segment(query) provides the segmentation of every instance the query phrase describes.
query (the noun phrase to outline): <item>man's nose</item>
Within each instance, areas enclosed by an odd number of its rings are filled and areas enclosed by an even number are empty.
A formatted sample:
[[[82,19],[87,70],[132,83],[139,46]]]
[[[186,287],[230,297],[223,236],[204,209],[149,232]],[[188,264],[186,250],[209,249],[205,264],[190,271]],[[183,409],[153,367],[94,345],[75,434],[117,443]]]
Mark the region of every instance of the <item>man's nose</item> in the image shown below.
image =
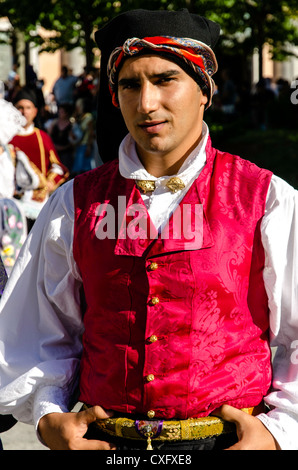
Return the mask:
[[[142,114],[148,114],[158,109],[159,103],[159,93],[157,87],[153,86],[155,85],[149,82],[146,82],[140,86],[139,95],[138,108],[138,112]]]

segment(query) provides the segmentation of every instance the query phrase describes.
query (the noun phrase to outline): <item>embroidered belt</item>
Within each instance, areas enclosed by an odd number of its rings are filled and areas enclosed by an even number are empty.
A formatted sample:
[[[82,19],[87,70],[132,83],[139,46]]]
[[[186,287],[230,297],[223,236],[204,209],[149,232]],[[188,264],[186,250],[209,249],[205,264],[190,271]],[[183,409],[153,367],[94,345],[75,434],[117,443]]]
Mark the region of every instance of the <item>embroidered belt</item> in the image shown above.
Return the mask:
[[[98,420],[94,423],[100,430],[114,436],[130,439],[147,439],[147,450],[152,450],[151,440],[166,441],[193,440],[197,440],[232,432],[235,430],[235,425],[220,418],[215,416],[208,416],[200,418],[192,418],[185,420],[145,420],[139,419],[135,420],[124,417],[118,417]],[[243,408],[242,411],[253,415],[254,407],[250,408]]]

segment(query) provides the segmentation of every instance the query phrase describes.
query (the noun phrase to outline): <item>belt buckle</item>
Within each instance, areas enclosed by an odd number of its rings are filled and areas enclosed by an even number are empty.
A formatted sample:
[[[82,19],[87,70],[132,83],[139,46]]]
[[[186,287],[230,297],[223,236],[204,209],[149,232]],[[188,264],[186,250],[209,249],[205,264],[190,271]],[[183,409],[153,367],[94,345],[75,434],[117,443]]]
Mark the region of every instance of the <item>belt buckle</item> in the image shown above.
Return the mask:
[[[151,439],[155,438],[159,436],[162,430],[163,424],[163,420],[156,420],[152,421],[146,420],[136,420],[135,423],[135,428],[138,434],[142,437],[146,439],[147,439],[147,449],[145,450],[153,450],[151,442]]]

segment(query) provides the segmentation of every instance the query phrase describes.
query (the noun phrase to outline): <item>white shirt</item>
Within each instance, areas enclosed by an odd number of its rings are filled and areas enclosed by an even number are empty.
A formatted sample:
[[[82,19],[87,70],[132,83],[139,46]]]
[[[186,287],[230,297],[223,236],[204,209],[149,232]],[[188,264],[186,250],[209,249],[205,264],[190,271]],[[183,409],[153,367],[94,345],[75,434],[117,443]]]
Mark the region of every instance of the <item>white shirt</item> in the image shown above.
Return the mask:
[[[15,187],[15,168],[11,157],[7,151],[4,148],[3,151],[0,155],[0,198],[12,198],[14,193]]]
[[[141,163],[138,157],[133,139],[129,134],[125,137],[120,146],[119,151],[119,171],[123,177],[138,180],[148,180],[155,181],[155,192],[142,194],[142,198],[152,221],[157,229],[161,230],[167,222],[171,214],[180,202],[202,170],[206,162],[206,152],[205,150],[209,132],[207,125],[203,121],[202,136],[198,145],[192,152],[180,168],[177,175],[183,181],[185,185],[184,189],[175,193],[170,192],[166,186],[167,182],[172,176],[163,176],[158,178],[148,173]]]
[[[81,315],[79,290],[82,282],[78,268],[74,260],[72,247],[74,214],[73,180],[58,188],[43,209],[25,243],[9,280],[0,304],[0,414],[12,413],[18,420],[36,425],[41,416],[52,411],[68,411],[68,400],[75,386],[82,348],[81,337],[84,328]],[[262,240],[265,252],[264,280],[269,300],[271,345],[278,348],[275,356],[273,385],[276,390],[266,396],[266,402],[276,409],[258,416],[276,438],[282,449],[298,449],[298,270],[298,202],[297,191],[280,178],[273,176],[268,193],[265,213],[261,226]],[[140,175],[135,166],[137,155],[125,154],[125,148],[132,148],[128,137],[121,147],[119,156],[121,173],[131,168],[131,175],[140,180],[145,168],[140,168]],[[204,165],[207,130],[199,147],[180,170],[179,177],[192,166],[199,172]],[[162,210],[166,213],[168,208],[159,204],[158,210],[153,210],[160,199],[159,194],[144,198],[155,223],[159,220],[158,213]],[[182,194],[173,193],[172,197],[178,201]]]

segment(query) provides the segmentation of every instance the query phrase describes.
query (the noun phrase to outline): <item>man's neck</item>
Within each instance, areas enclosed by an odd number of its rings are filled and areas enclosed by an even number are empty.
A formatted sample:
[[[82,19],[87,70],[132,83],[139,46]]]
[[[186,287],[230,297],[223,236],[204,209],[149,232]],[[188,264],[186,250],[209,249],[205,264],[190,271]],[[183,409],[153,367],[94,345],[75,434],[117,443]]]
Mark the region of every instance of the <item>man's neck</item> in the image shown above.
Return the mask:
[[[28,124],[24,127],[22,129],[20,133],[22,135],[27,135],[33,132],[34,128],[34,123],[32,123],[30,124],[28,126]]]
[[[146,154],[146,157],[142,156],[142,152],[138,152],[138,149],[136,145],[139,158],[147,172],[156,177],[169,176],[176,175],[179,171],[184,162],[191,153],[198,145],[200,141],[202,136],[200,136],[188,150],[181,157],[178,153],[178,151],[174,151],[170,153],[164,155],[159,153]]]

